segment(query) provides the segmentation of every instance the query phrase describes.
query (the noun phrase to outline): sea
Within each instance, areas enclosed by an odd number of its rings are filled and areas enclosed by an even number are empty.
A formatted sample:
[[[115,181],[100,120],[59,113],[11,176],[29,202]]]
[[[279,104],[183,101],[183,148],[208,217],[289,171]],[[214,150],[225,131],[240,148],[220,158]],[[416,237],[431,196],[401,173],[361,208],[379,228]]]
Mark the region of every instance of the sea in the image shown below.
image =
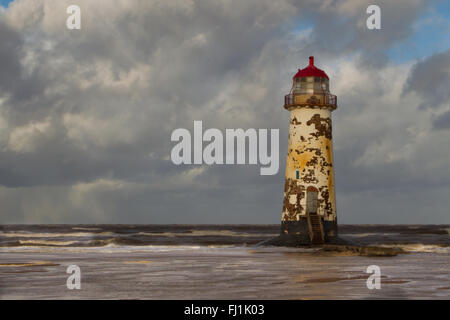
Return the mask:
[[[0,299],[241,299],[290,299],[450,299],[450,225],[339,225],[339,236],[353,245],[396,248],[401,252],[394,256],[366,256],[348,251],[324,251],[321,246],[295,248],[264,246],[260,243],[279,235],[280,225],[53,225],[0,225]],[[374,287],[374,276],[378,277],[379,287]]]

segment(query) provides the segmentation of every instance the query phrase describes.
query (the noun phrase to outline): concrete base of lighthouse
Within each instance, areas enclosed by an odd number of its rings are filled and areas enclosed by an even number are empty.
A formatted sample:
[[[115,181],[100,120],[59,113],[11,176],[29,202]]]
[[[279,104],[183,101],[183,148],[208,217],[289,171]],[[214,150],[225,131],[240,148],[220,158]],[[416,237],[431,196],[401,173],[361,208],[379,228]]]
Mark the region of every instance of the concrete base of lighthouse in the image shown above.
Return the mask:
[[[280,235],[290,236],[294,237],[303,238],[305,239],[305,243],[311,243],[310,237],[310,233],[307,218],[300,218],[300,221],[282,221],[281,226],[281,230]],[[337,223],[334,221],[323,221],[322,224],[323,224],[325,243],[327,240],[337,236]]]
[[[307,218],[301,218],[297,221],[282,221],[280,235],[272,239],[263,242],[259,245],[283,246],[290,247],[311,246],[313,244],[311,240],[310,231]],[[348,243],[337,236],[337,225],[336,221],[323,221],[324,239],[324,244],[345,244]]]

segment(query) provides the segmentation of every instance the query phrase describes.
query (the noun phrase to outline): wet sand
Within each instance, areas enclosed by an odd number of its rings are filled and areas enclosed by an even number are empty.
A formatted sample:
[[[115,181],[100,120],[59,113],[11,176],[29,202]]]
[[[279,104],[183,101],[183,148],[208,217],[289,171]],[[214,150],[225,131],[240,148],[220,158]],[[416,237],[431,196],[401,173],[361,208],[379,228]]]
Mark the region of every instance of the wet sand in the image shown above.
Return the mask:
[[[419,253],[402,254],[395,257],[375,257],[320,255],[295,249],[265,248],[180,248],[176,250],[158,251],[136,248],[127,252],[115,248],[109,252],[92,252],[58,248],[49,252],[14,252],[2,253],[2,264],[0,268],[0,299],[279,299],[450,299],[448,262],[449,254]],[[66,286],[66,267],[76,263],[81,269],[81,290],[69,290]],[[369,275],[365,272],[367,267],[374,264],[381,267],[381,290],[369,290],[365,283]]]

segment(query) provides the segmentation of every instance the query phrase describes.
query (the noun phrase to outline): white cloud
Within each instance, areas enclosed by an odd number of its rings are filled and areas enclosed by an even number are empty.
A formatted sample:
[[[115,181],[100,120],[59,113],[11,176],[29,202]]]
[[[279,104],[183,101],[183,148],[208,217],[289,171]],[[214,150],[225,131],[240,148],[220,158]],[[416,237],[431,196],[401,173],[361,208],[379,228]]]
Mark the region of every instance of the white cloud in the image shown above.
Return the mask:
[[[22,153],[33,152],[38,148],[39,142],[48,137],[51,130],[51,125],[49,119],[42,122],[32,122],[26,125],[19,127],[14,128],[11,132],[9,136],[8,146],[11,151]]]
[[[67,131],[67,137],[75,142],[79,146],[83,148],[108,147],[108,146],[119,143],[131,143],[134,139],[131,130],[127,130],[120,117],[116,118],[113,117],[105,119],[97,118],[87,115],[79,114],[64,114],[62,118],[65,127]]]

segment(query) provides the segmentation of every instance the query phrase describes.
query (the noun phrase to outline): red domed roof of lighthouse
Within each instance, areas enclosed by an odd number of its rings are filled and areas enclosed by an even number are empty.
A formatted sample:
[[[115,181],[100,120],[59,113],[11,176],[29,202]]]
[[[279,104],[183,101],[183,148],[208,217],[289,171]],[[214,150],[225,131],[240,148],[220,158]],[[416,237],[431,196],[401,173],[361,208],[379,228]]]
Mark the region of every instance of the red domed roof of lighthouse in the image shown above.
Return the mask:
[[[302,69],[298,69],[298,71],[293,78],[308,77],[319,77],[329,79],[326,73],[322,70],[314,66],[314,57],[310,55],[309,60],[309,64],[306,68]]]

